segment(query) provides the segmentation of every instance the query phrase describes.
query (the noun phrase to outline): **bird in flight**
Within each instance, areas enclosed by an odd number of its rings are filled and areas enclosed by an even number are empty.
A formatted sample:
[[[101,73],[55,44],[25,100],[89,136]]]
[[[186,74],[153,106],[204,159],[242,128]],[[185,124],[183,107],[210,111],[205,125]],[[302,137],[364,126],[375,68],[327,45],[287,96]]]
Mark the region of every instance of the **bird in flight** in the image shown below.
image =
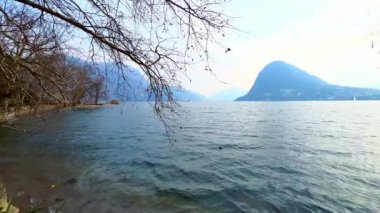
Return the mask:
[[[227,53],[231,51],[230,47],[229,49],[228,47],[225,51],[225,53]]]

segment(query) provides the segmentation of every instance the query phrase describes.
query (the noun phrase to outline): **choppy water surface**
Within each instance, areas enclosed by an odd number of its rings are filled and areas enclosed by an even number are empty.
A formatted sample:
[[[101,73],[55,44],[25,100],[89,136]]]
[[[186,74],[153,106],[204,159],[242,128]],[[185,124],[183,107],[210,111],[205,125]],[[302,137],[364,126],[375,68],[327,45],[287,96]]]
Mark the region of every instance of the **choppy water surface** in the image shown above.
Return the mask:
[[[374,212],[380,210],[380,102],[301,102],[253,103],[184,103],[183,107],[187,112],[179,122],[177,131],[173,136],[173,142],[169,144],[162,126],[153,116],[148,105],[143,103],[136,104],[134,108],[130,105],[106,107],[84,111],[65,112],[52,118],[44,124],[42,130],[33,135],[21,135],[3,134],[1,141],[6,146],[27,150],[29,154],[41,151],[71,156],[70,159],[80,159],[78,188],[87,193],[96,194],[103,199],[111,200],[114,205],[126,210],[135,210],[139,212],[185,212],[189,211],[212,212],[299,211],[357,211]],[[71,162],[58,162],[69,167],[77,167]]]

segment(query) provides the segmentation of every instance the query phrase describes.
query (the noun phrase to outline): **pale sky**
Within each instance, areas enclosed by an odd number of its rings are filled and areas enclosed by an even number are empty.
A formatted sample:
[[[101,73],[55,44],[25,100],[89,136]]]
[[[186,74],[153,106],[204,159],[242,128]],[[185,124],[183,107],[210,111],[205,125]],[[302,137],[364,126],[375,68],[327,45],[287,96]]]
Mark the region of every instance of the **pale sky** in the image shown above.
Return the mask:
[[[211,95],[218,91],[230,88],[239,88],[249,91],[259,71],[267,64],[275,60],[280,60],[288,62],[331,83],[349,86],[380,88],[380,0],[375,0],[234,0],[226,6],[226,12],[235,17],[235,25],[244,32],[231,31],[226,40],[221,42],[233,50],[225,55],[223,48],[212,48],[211,52],[216,76],[227,84],[222,83],[201,68],[194,66],[189,74],[192,82],[184,81],[184,87],[207,96]],[[374,40],[374,49],[370,48]]]

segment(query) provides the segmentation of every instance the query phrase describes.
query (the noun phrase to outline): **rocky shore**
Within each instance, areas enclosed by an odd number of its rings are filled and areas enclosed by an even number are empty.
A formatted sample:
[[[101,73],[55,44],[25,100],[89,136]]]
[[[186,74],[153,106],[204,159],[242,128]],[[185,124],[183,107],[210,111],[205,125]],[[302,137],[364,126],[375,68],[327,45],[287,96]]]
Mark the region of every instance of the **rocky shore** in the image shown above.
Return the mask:
[[[51,154],[47,150],[42,149],[36,153],[17,146],[7,146],[13,142],[6,138],[6,141],[0,141],[5,143],[0,145],[0,207],[4,207],[0,213],[5,210],[11,200],[12,207],[9,212],[32,212],[38,210],[37,212],[100,212],[107,211],[110,205],[100,200],[98,196],[83,192],[80,186],[81,175],[71,163],[74,157],[66,154]],[[7,134],[11,133],[16,135],[21,134],[30,134],[29,129],[22,131],[25,124],[32,122],[31,129],[39,129],[40,122],[34,121],[47,118],[62,109],[51,106],[40,110],[37,117],[33,114],[27,111],[15,117],[9,116],[5,123],[0,128],[5,128],[0,133],[0,140],[2,136],[7,137]],[[79,105],[73,109],[85,109],[107,105],[103,105]]]
[[[28,156],[24,154],[13,153],[12,150],[8,150],[0,149],[0,155],[2,156],[0,160],[0,190],[2,206],[6,206],[10,201],[14,207],[11,212],[32,212],[38,210],[38,212],[59,212],[63,209],[69,210],[66,212],[77,211],[65,205],[68,203],[76,207],[79,205],[76,201],[83,200],[82,195],[75,186],[77,182],[76,175],[64,167],[60,162],[64,160],[56,156],[48,156],[44,154],[40,156]]]
[[[7,192],[7,194],[3,193],[0,200],[3,206],[8,204],[10,199],[13,207],[11,213],[24,212],[45,212],[49,213],[72,212],[120,212],[119,207],[113,204],[111,200],[105,200],[104,195],[91,192],[87,188],[83,190],[83,185],[87,184],[81,177],[82,174],[73,167],[64,162],[69,162],[70,156],[60,156],[43,153],[37,156],[27,155],[24,153],[16,153],[11,150],[0,148],[0,182],[0,192]]]
[[[12,199],[11,197],[9,198],[5,187],[4,186],[1,181],[1,178],[0,180],[0,212],[3,213],[3,212],[10,213],[18,213],[19,211],[20,210],[16,207],[12,205],[11,206]]]

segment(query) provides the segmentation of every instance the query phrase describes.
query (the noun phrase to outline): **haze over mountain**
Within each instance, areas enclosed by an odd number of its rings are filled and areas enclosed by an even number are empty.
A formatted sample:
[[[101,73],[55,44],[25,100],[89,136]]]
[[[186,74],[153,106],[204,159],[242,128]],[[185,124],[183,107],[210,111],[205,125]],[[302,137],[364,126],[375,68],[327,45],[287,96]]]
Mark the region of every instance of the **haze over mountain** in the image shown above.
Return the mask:
[[[113,99],[119,99],[123,101],[139,102],[154,101],[154,95],[150,96],[148,92],[149,84],[147,80],[143,76],[139,70],[131,67],[124,68],[123,70],[119,70],[116,64],[103,62],[98,62],[94,64],[91,62],[72,56],[69,56],[65,59],[72,63],[91,67],[94,69],[99,69],[100,73],[106,73],[106,84],[107,88],[108,98]],[[176,101],[202,101],[206,100],[206,97],[198,93],[189,90],[184,88],[179,88],[174,86],[170,88],[172,89],[173,96]],[[124,73],[125,79],[121,79],[122,74],[120,73]]]
[[[353,100],[354,98],[363,100],[374,99],[380,99],[380,90],[342,86],[330,84],[315,76],[311,75],[295,66],[282,61],[275,61],[264,67],[264,69],[259,74],[253,86],[247,94],[235,100],[238,101],[274,101],[319,100]]]
[[[209,97],[209,100],[214,101],[233,101],[239,97],[245,94],[248,91],[237,88],[231,88],[229,89],[228,89],[215,93],[213,96]]]
[[[108,63],[100,63],[99,65],[101,69],[109,71],[107,76],[108,84],[108,89],[110,97],[118,98],[122,98],[116,95],[117,92],[121,93],[124,101],[133,101],[140,102],[149,101],[153,101],[154,97],[149,95],[148,90],[149,85],[147,81],[140,72],[139,70],[129,67],[125,70],[124,70],[126,78],[126,83],[120,85],[123,85],[121,89],[116,87],[120,86],[119,81],[123,81],[115,73],[119,72],[116,65]],[[171,88],[173,96],[176,101],[202,101],[207,99],[205,97],[195,92],[186,89],[173,86]]]

